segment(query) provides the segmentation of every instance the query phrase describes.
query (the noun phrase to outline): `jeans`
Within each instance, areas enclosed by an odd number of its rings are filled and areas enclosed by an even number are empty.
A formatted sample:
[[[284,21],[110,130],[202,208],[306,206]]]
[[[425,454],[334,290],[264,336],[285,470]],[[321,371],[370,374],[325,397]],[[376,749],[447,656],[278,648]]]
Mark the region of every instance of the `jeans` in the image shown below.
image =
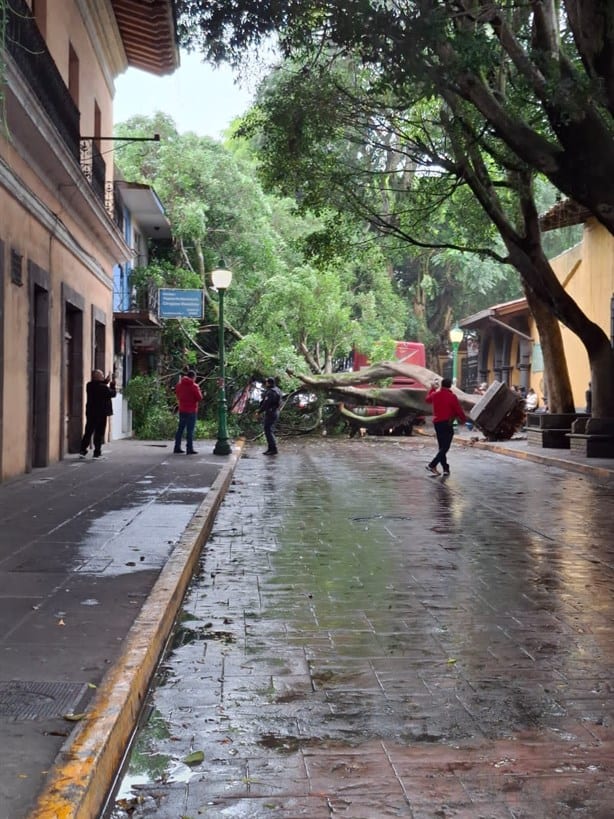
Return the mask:
[[[277,443],[274,432],[279,416],[278,410],[273,411],[267,410],[264,415],[264,421],[263,425],[265,437],[268,445],[268,452],[277,452]]]
[[[175,451],[180,451],[184,430],[186,434],[186,447],[188,453],[194,450],[193,442],[193,435],[196,423],[197,416],[196,412],[189,413],[185,412],[179,412],[179,421],[175,439]]]
[[[438,444],[439,450],[434,459],[430,462],[429,466],[434,467],[438,464],[441,464],[444,471],[449,471],[449,468],[446,456],[453,440],[454,432],[454,427],[452,421],[445,421],[435,422],[434,426]]]

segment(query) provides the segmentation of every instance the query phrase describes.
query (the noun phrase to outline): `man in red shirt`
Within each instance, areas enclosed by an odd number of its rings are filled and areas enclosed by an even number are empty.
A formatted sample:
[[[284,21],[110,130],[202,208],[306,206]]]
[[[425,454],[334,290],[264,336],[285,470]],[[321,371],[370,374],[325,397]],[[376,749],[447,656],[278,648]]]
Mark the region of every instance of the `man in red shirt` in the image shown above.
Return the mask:
[[[203,397],[200,388],[195,382],[196,373],[192,370],[188,370],[181,378],[174,389],[178,401],[179,421],[175,438],[174,453],[179,454],[183,453],[181,446],[184,429],[186,433],[186,453],[190,455],[198,454],[193,445],[193,436],[197,418],[198,404]]]
[[[424,399],[433,406],[433,421],[439,449],[436,455],[426,468],[432,475],[439,475],[437,464],[442,465],[444,475],[449,475],[450,471],[446,456],[453,440],[454,430],[453,422],[456,418],[463,424],[466,420],[466,416],[456,396],[451,389],[452,383],[450,379],[444,378],[439,389],[433,384]]]

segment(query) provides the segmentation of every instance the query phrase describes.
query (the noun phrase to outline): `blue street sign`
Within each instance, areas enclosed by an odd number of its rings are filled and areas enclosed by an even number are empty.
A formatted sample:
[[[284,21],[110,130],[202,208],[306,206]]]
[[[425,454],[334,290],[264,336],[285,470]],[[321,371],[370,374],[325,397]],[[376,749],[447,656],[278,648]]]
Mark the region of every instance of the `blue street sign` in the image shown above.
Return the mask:
[[[159,317],[164,319],[177,318],[192,318],[203,319],[203,291],[199,289],[165,289],[161,288],[159,291]]]

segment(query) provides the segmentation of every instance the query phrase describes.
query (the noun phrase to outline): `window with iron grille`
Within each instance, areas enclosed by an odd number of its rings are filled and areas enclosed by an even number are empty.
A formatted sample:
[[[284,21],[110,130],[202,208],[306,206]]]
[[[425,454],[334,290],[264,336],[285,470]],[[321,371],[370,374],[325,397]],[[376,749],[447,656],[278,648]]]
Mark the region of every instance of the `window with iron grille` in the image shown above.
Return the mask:
[[[23,285],[23,256],[14,249],[11,249],[11,281],[15,284],[21,286]]]

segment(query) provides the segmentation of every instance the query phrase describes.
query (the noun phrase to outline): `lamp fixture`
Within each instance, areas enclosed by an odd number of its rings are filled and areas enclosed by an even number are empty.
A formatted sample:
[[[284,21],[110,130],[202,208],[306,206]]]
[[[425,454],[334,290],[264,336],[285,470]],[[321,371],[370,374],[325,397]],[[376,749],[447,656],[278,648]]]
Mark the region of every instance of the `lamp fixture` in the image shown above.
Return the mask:
[[[449,334],[449,339],[452,344],[459,344],[462,342],[464,335],[463,329],[456,325],[450,329]]]
[[[232,272],[224,267],[218,267],[211,271],[211,280],[213,287],[217,290],[225,290],[230,287],[232,280]]]

